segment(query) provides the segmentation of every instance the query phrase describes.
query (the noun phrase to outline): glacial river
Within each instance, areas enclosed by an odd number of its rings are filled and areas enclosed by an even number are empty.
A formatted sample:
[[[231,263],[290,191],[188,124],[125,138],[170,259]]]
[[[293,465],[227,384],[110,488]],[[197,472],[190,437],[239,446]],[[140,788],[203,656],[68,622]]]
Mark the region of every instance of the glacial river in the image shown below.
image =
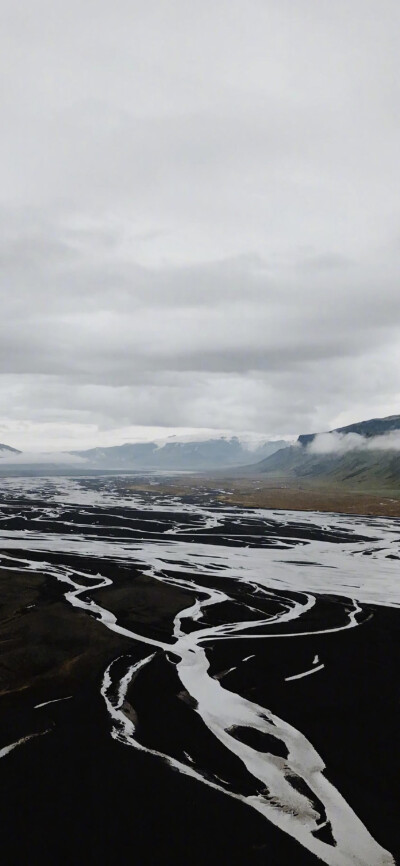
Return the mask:
[[[390,519],[221,507],[211,496],[184,501],[151,493],[141,496],[130,491],[127,479],[7,478],[0,482],[0,568],[41,572],[62,585],[67,603],[96,620],[103,627],[132,641],[132,651],[109,660],[98,687],[109,718],[109,735],[120,748],[141,752],[148,761],[210,790],[236,801],[297,842],[301,849],[329,866],[388,866],[395,863],[392,837],[385,845],[385,832],[371,828],[350,797],[342,791],[332,749],[327,749],[330,760],[314,740],[306,716],[304,731],[298,724],[303,702],[314,701],[313,715],[321,714],[321,726],[336,723],[325,719],[324,698],[334,681],[346,676],[346,652],[359,658],[359,638],[372,631],[380,610],[400,607],[400,521]],[[188,593],[189,603],[175,615],[168,636],[142,623],[125,624],[95,596],[118,580],[118,568],[130,566],[151,580]],[[177,736],[167,709],[163,718],[146,727],[142,719],[159,715],[155,695],[168,690],[177,714],[184,713],[184,734]],[[22,750],[36,747],[37,735],[25,735],[1,745],[0,756],[9,762]],[[293,719],[289,712],[291,703],[301,706]],[[151,696],[141,717],[143,694]],[[377,708],[371,711],[371,725],[377,724]],[[369,799],[375,799],[374,782],[371,778]],[[203,735],[210,748],[200,748]],[[96,572],[87,563],[99,562]]]

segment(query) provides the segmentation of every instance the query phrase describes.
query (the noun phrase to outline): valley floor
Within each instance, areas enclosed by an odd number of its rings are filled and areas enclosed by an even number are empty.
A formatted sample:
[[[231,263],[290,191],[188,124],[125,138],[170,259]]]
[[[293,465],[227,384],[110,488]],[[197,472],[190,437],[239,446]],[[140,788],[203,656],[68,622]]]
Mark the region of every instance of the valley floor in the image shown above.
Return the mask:
[[[230,507],[235,498],[259,496],[258,480],[235,480],[235,489],[219,479],[180,479],[181,496],[173,483],[153,477],[142,479],[142,493],[132,491],[133,480],[125,477],[8,479],[3,481],[0,508],[0,800],[3,866],[31,865],[110,866],[126,861],[137,866],[209,866],[216,863],[232,866],[393,866],[400,864],[398,751],[400,642],[399,519],[294,512],[294,489],[269,488],[289,496],[287,511]]]
[[[164,478],[149,481],[141,479],[128,484],[131,491],[144,492],[155,492],[166,495],[207,497],[213,494],[215,501],[225,504],[247,507],[305,511],[315,511],[376,516],[400,517],[400,490],[369,490],[337,484],[333,485],[312,484],[306,481],[296,481],[285,478],[266,478],[262,476],[241,477],[192,475]]]

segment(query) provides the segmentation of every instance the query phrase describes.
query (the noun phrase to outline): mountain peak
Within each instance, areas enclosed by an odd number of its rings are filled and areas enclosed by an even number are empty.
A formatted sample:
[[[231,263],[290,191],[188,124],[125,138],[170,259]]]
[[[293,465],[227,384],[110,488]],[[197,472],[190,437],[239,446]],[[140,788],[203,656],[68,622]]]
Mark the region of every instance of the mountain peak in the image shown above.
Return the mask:
[[[1,452],[4,452],[17,454],[22,453],[21,451],[5,444],[1,443],[0,444],[0,455],[1,457]]]

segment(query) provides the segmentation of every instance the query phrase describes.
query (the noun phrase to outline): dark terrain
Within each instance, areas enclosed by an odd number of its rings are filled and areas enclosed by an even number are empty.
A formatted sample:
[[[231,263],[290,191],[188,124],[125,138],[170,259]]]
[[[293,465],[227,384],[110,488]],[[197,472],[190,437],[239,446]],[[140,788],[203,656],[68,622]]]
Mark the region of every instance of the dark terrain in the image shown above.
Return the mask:
[[[295,839],[228,792],[250,795],[262,790],[259,783],[205,725],[178,676],[172,635],[174,617],[212,586],[228,594],[229,600],[206,609],[190,629],[213,628],[204,646],[210,665],[209,673],[223,688],[275,713],[307,737],[326,765],[326,775],[380,846],[395,855],[399,848],[397,805],[400,795],[398,766],[400,618],[393,599],[397,591],[400,524],[370,519],[319,519],[297,514],[247,512],[220,502],[221,494],[200,489],[190,497],[143,490],[141,500],[132,500],[129,480],[90,480],[64,486],[44,479],[19,489],[17,479],[2,490],[0,551],[1,626],[0,750],[27,736],[31,738],[0,758],[3,863],[62,863],[110,866],[123,859],[136,864],[253,864],[257,866],[310,866],[321,861]],[[151,652],[155,657],[130,682],[123,713],[134,719],[138,744],[183,761],[223,787],[219,791],[170,767],[166,761],[110,737],[112,723],[100,690],[106,667],[112,663],[118,675]],[[341,551],[344,565],[359,561],[367,583],[360,586],[360,609],[355,615],[356,628],[348,628],[351,606],[344,581],[341,593],[332,592],[330,566],[317,564],[324,549]],[[253,595],[252,578],[260,554],[266,566],[290,560],[290,584],[279,589],[271,571],[270,592]],[[310,609],[289,623],[268,624],[283,604],[291,607],[303,601],[307,576],[304,561],[311,576],[321,573],[321,586]],[[236,736],[261,754],[288,755],[284,743],[250,728],[237,728]],[[110,630],[90,605],[93,600],[140,639]],[[237,582],[228,561],[248,550],[249,577]],[[236,620],[242,639],[220,639],[218,629]],[[77,582],[84,609],[70,605],[68,578]],[[153,550],[164,560],[155,577],[148,572]],[[389,575],[373,604],[375,572]],[[295,677],[310,668],[317,655],[324,669],[312,676]],[[170,644],[170,651],[145,646],[141,638]],[[329,832],[319,831],[329,850],[335,851]],[[377,859],[371,848],[371,863],[394,863],[393,859]],[[206,571],[194,564],[200,554],[208,564]],[[255,604],[261,624],[251,628]],[[108,585],[89,589],[101,577]],[[295,784],[308,793],[300,776]]]

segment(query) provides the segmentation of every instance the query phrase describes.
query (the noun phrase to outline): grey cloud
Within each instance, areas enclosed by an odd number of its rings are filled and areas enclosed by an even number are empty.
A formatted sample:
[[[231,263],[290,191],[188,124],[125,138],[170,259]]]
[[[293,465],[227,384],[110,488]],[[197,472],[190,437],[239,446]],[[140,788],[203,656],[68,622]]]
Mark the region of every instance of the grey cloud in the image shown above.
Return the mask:
[[[66,441],[82,424],[103,430],[132,424],[243,429],[280,435],[336,426],[339,421],[398,411],[400,325],[398,196],[400,131],[397,104],[399,6],[392,0],[362,0],[328,2],[253,0],[183,2],[128,0],[55,3],[42,0],[23,10],[10,0],[0,0],[4,23],[0,70],[6,79],[0,155],[0,408],[15,446],[46,434],[45,425],[61,424]]]

